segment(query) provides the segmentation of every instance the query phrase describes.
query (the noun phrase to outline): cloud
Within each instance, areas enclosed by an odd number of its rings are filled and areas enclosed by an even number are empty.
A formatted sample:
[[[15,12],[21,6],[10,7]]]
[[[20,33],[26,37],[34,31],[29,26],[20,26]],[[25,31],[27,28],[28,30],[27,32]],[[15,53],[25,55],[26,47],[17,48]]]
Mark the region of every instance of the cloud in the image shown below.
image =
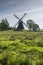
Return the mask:
[[[43,7],[43,0],[0,0],[0,12],[4,13],[9,12],[18,12],[28,10],[31,8],[32,9],[40,7]]]

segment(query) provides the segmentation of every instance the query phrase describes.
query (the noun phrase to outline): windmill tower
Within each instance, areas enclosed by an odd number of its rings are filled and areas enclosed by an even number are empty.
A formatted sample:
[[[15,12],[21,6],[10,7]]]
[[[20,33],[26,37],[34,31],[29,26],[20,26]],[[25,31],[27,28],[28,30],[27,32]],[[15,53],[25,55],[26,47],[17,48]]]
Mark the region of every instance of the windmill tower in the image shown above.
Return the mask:
[[[14,15],[19,21],[16,23],[15,28],[17,25],[18,24],[17,30],[20,31],[18,30],[23,30],[24,28],[23,23],[27,28],[27,26],[22,20],[26,14],[26,13],[19,19],[20,18],[15,15]]]

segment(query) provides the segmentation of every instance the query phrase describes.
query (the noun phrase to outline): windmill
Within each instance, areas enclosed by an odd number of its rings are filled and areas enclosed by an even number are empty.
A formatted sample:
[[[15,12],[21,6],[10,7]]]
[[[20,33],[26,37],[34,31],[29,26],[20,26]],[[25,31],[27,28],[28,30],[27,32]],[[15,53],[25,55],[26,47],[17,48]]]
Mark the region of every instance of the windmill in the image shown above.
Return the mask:
[[[16,27],[18,23],[18,26],[16,30],[23,30],[24,29],[24,25],[27,27],[29,27],[22,20],[26,14],[25,12],[24,15],[19,19],[19,17],[16,16],[16,15],[14,15],[19,20],[14,27]],[[23,25],[24,24],[24,25]]]

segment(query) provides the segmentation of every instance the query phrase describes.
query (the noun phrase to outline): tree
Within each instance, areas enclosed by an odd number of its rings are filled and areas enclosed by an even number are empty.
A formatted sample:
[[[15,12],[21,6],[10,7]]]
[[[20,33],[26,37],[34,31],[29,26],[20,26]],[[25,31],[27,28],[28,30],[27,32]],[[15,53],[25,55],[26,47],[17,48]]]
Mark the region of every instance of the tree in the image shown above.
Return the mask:
[[[0,30],[8,30],[9,28],[9,24],[7,20],[8,19],[3,19],[0,24]]]
[[[27,29],[32,30],[33,30],[33,27],[34,21],[30,19],[31,20],[27,20],[27,24],[29,28]]]
[[[34,31],[39,31],[40,29],[38,24],[34,23],[34,21],[32,20],[27,20],[27,24],[29,28],[27,29]]]
[[[39,31],[40,29],[39,25],[38,24],[34,24],[33,27],[33,31]]]
[[[29,23],[29,30],[33,30],[33,23]]]
[[[27,24],[29,28],[27,29],[32,30],[33,30],[33,27],[34,21],[30,19],[31,20],[27,20]]]

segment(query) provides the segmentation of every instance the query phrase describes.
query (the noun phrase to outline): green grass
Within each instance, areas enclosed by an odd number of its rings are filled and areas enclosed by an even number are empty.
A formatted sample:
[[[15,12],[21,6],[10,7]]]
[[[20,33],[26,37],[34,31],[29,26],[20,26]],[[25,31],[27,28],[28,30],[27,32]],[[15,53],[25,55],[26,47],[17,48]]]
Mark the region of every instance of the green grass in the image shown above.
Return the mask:
[[[43,65],[43,32],[36,32],[22,31],[0,31],[0,65],[41,65],[42,64]]]

